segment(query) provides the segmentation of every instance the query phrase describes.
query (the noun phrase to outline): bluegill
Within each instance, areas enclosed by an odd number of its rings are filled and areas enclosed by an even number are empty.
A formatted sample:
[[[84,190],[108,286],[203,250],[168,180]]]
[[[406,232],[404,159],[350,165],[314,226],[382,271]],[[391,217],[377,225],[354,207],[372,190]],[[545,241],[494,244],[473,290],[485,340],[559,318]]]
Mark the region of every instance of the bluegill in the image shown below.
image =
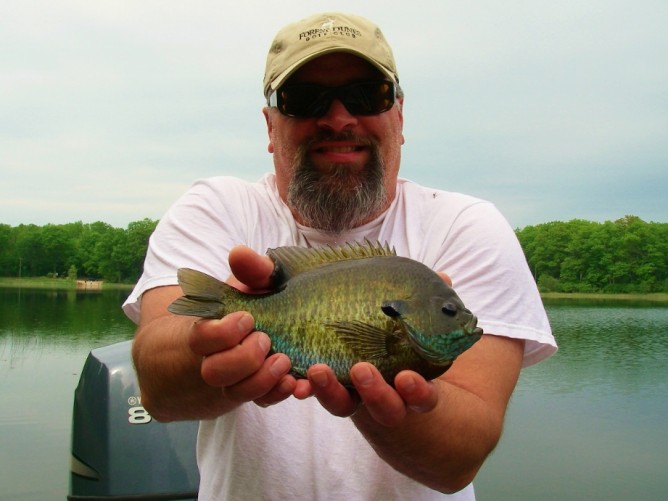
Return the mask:
[[[276,266],[272,277],[275,289],[265,294],[247,294],[199,271],[183,268],[178,270],[178,281],[185,295],[175,300],[168,308],[171,313],[208,318],[220,318],[229,313],[244,310],[253,314],[256,329],[265,332],[272,340],[272,352],[286,353],[292,361],[292,373],[297,377],[305,377],[308,368],[317,363],[324,363],[330,366],[342,384],[350,386],[349,369],[357,362],[366,361],[375,365],[391,385],[396,374],[405,368],[415,371],[431,380],[446,371],[458,355],[472,346],[482,335],[475,316],[468,310],[452,288],[428,267],[412,259],[397,256],[392,248],[368,242],[352,243],[344,246],[320,248],[281,247],[267,251]]]

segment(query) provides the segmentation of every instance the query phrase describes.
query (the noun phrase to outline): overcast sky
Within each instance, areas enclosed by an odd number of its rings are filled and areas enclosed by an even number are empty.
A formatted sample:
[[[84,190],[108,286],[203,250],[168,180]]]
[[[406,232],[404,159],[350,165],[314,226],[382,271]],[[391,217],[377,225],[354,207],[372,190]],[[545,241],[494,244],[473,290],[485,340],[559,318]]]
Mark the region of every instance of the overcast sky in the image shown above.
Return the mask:
[[[406,98],[402,176],[433,187],[472,194],[495,202],[514,227],[577,218],[604,222],[632,214],[648,221],[668,222],[668,2],[661,0],[569,0],[390,1],[246,0],[242,2],[151,0],[4,0],[0,5],[0,223],[13,225],[103,221],[121,227],[146,217],[158,219],[195,178],[229,174],[252,180],[273,169],[263,117],[262,79],[267,49],[276,31],[285,24],[313,13],[332,9],[362,14],[379,24],[393,48]]]

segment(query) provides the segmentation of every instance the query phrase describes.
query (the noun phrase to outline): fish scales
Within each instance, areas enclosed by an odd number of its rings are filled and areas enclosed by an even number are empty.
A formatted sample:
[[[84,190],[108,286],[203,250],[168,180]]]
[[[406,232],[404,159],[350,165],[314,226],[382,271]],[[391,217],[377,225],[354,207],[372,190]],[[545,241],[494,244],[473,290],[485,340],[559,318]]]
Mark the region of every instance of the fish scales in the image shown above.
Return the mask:
[[[396,256],[389,248],[368,243],[321,250],[292,247],[271,249],[268,253],[276,263],[275,280],[278,289],[272,293],[260,295],[243,294],[203,273],[192,270],[179,270],[179,281],[185,293],[184,297],[176,300],[169,308],[173,313],[218,318],[233,311],[244,310],[251,312],[256,322],[256,328],[268,334],[272,342],[272,352],[284,352],[291,359],[293,375],[304,378],[308,367],[317,363],[328,364],[343,384],[350,385],[349,369],[358,361],[369,361],[375,365],[390,384],[398,372],[405,369],[415,370],[429,379],[442,374],[459,354],[478,340],[482,332],[476,325],[476,319],[447,284],[429,268],[411,259]]]
[[[285,353],[291,358],[295,371],[304,376],[307,368],[316,363],[325,363],[333,368],[339,379],[346,378],[349,368],[355,363],[364,359],[329,325],[333,322],[343,322],[353,319],[363,319],[369,324],[384,330],[396,330],[391,320],[382,313],[380,300],[374,291],[379,283],[393,297],[404,297],[407,293],[400,291],[403,273],[393,272],[383,262],[374,262],[374,258],[368,258],[368,262],[351,261],[341,265],[326,265],[298,276],[289,282],[284,290],[272,296],[252,310],[256,321],[256,327],[271,336],[273,351]],[[360,280],[365,281],[365,287],[359,287]],[[391,364],[394,360],[388,359],[385,364]]]

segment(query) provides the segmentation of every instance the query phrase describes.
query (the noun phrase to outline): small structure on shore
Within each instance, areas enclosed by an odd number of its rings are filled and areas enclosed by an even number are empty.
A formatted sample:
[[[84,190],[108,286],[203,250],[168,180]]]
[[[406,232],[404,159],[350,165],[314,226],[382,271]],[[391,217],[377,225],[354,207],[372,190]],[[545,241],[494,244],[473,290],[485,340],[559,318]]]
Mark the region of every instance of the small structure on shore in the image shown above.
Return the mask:
[[[103,281],[97,280],[76,280],[76,290],[102,290]]]

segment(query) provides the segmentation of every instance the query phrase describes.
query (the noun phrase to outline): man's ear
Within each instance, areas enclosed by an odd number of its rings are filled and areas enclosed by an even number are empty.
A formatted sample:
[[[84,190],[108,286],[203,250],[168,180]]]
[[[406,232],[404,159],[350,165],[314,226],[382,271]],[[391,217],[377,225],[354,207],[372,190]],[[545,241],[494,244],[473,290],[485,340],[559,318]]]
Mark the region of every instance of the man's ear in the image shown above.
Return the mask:
[[[395,104],[398,108],[399,118],[402,130],[403,132],[403,111],[404,97],[402,96],[396,100]],[[402,132],[402,136],[401,143],[402,145],[405,144],[405,139]]]
[[[268,137],[269,137],[268,152],[273,154],[274,150],[273,142],[272,141],[272,137],[273,125],[271,117],[271,111],[269,107],[264,107],[262,111],[266,121]]]

